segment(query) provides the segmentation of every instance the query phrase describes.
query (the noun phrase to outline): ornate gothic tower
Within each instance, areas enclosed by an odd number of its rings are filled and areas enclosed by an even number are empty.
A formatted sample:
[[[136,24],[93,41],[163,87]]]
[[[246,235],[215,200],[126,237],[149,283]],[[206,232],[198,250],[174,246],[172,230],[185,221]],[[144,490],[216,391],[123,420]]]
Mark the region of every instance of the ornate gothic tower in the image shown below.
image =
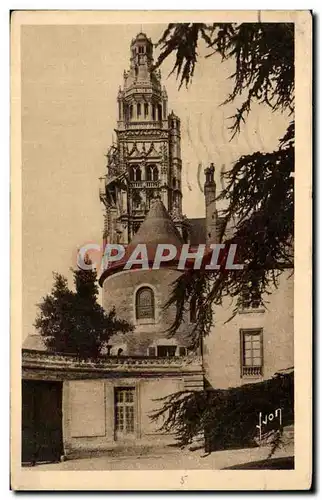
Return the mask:
[[[182,232],[182,213],[181,170],[180,119],[172,112],[168,115],[168,100],[165,88],[161,86],[161,75],[159,70],[153,70],[153,43],[141,32],[131,43],[130,69],[124,72],[124,82],[118,93],[118,118],[116,131],[116,143],[111,146],[108,152],[107,175],[101,179],[100,198],[105,207],[104,242],[127,244],[138,229],[150,207],[150,200],[160,195],[160,197],[179,231]]]

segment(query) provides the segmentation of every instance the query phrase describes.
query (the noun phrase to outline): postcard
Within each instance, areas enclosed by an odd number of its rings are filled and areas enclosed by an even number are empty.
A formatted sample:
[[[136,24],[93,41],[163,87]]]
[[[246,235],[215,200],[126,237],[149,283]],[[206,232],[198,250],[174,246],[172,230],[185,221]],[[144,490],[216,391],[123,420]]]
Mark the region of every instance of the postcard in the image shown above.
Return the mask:
[[[13,11],[11,18],[11,486],[12,490],[183,490],[309,490],[312,482],[312,368],[311,262],[312,120],[312,17],[309,11]]]

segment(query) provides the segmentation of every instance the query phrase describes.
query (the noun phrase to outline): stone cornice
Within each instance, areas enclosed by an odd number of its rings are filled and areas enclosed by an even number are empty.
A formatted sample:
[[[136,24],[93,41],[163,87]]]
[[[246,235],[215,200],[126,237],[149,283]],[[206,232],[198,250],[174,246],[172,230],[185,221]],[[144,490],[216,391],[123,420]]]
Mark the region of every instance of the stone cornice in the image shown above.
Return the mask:
[[[160,139],[167,140],[169,136],[169,133],[167,129],[164,129],[151,127],[146,123],[146,128],[136,129],[129,129],[129,128],[121,130],[122,129],[115,129],[118,135],[120,140],[124,139],[129,140],[135,138],[142,138],[152,140]],[[157,121],[155,127],[156,127],[160,124]]]
[[[86,361],[79,361],[73,356],[36,351],[27,350],[23,350],[22,355],[22,378],[49,379],[96,378],[100,376],[104,377],[117,376],[139,375],[146,376],[152,376],[158,374],[168,375],[175,374],[177,375],[202,374],[202,361],[200,356],[175,357],[171,358],[143,357],[105,357],[96,362]]]

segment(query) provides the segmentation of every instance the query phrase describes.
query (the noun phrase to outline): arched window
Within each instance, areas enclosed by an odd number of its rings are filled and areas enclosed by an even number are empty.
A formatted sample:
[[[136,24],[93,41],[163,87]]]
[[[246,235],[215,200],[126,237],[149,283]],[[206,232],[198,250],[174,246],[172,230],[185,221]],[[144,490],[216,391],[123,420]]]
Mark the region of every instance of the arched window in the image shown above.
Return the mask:
[[[142,287],[137,291],[136,296],[136,319],[154,319],[155,315],[155,311],[154,296],[153,290],[149,287]]]
[[[135,170],[136,174],[136,179],[134,180],[138,181],[141,181],[141,170],[140,166],[137,166]]]
[[[134,165],[134,166],[130,168],[130,180],[133,181],[141,181],[141,170],[140,166],[136,165]]]
[[[124,104],[123,107],[123,117],[126,121],[128,118],[128,105]]]
[[[152,168],[153,168],[153,181],[157,181],[158,179],[158,168],[155,164]]]
[[[146,180],[151,181],[152,179],[152,170],[150,165],[147,165],[146,170]]]
[[[151,181],[157,181],[158,179],[158,169],[157,165],[148,165],[146,169],[146,180]]]

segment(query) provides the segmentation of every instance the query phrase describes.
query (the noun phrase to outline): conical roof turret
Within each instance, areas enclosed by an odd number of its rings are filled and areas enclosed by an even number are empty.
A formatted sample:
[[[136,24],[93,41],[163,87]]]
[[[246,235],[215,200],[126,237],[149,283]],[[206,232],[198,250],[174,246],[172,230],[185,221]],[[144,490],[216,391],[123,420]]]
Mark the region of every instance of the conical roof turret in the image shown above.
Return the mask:
[[[106,277],[117,272],[122,271],[129,258],[138,245],[142,244],[146,245],[147,257],[150,264],[154,262],[156,251],[159,244],[170,244],[176,247],[178,257],[182,247],[183,241],[180,234],[160,198],[156,198],[151,201],[150,209],[136,234],[134,236],[126,249],[124,257],[118,261],[112,262],[106,270],[102,274],[99,280],[100,285],[102,285]],[[172,263],[167,262],[161,265],[173,265],[177,260],[177,256]],[[134,265],[132,269],[138,269],[141,265]]]
[[[150,209],[139,229],[131,241],[130,246],[136,245],[140,243],[144,243],[148,245],[167,244],[172,244],[178,247],[182,245],[182,238],[174,223],[170,217],[164,205],[159,197],[157,197],[151,201]]]

